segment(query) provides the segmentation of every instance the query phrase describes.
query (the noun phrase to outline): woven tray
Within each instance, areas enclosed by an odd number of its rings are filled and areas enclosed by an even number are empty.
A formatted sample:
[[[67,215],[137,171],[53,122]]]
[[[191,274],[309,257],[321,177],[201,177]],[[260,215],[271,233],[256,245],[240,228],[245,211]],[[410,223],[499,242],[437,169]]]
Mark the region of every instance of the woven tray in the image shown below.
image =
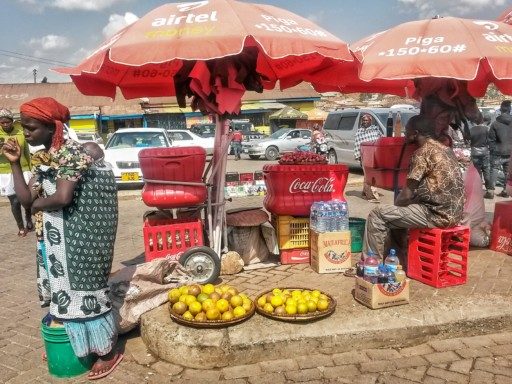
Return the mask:
[[[247,312],[245,316],[226,321],[227,320],[209,320],[202,322],[186,320],[180,315],[175,312],[169,304],[170,316],[172,320],[179,324],[191,327],[198,328],[223,328],[235,325],[245,321],[251,317],[255,312],[256,306],[254,302],[252,302],[251,309]]]
[[[266,295],[272,292],[272,290],[268,290],[258,295],[253,302],[256,306],[256,312],[266,317],[276,320],[288,322],[307,322],[314,321],[330,316],[335,310],[337,303],[335,299],[330,295],[322,291],[320,292],[325,295],[329,298],[329,304],[328,308],[324,311],[317,311],[312,313],[288,315],[289,314],[282,315],[278,315],[270,313],[264,311],[255,304],[261,296]],[[307,289],[311,290],[313,289],[302,287],[276,287],[282,290],[302,290]]]

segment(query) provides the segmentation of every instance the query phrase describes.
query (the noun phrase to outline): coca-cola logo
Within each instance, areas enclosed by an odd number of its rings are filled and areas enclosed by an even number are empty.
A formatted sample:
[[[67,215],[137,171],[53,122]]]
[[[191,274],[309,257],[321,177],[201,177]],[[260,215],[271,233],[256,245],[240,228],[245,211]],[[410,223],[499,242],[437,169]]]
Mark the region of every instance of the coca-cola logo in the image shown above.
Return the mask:
[[[334,185],[334,177],[329,178],[325,177],[320,177],[315,180],[301,180],[301,178],[297,178],[290,183],[289,190],[290,194],[301,193],[331,193],[335,192]]]

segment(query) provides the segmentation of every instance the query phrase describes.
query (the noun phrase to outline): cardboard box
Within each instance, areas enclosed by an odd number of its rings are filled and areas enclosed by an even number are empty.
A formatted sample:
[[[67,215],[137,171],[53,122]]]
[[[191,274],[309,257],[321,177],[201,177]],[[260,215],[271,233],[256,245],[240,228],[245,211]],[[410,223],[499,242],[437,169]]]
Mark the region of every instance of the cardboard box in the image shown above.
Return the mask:
[[[350,231],[330,232],[320,233],[310,230],[310,248],[311,266],[317,273],[338,273],[343,271],[352,266],[351,255],[351,235]]]
[[[356,275],[355,280],[355,287],[354,296],[357,301],[366,306],[372,309],[377,309],[406,304],[409,304],[409,292],[410,280],[408,279],[401,283],[381,284],[373,284]]]

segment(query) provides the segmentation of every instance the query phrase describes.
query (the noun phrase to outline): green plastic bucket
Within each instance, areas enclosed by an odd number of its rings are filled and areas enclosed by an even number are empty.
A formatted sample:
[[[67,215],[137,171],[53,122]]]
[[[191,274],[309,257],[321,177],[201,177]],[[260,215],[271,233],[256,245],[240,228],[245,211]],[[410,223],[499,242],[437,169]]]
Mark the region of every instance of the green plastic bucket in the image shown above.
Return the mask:
[[[94,362],[94,357],[92,354],[84,358],[78,358],[75,354],[73,350],[67,334],[64,327],[49,327],[41,322],[41,332],[45,347],[46,354],[49,373],[54,376],[61,378],[67,378],[80,375],[90,370]]]
[[[350,217],[349,220],[349,229],[351,233],[351,252],[355,253],[356,252],[361,252],[363,245],[363,240],[366,220],[362,218]]]

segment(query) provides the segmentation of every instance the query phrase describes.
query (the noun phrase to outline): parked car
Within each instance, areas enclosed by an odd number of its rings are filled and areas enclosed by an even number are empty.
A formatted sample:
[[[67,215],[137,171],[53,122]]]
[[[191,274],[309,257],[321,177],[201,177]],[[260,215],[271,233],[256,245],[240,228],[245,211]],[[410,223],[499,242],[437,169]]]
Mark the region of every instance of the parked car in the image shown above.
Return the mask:
[[[198,146],[203,147],[208,155],[213,154],[214,142],[214,136],[206,137],[202,137],[188,130],[167,130],[167,133],[172,142],[172,145],[180,147],[187,146]]]
[[[140,167],[138,155],[141,150],[145,148],[156,147],[171,147],[171,142],[164,128],[127,128],[117,130],[110,138],[105,147],[105,161],[111,164],[113,169],[114,175],[118,184],[140,184],[144,183]]]
[[[239,120],[231,120],[230,124],[230,128],[234,130],[237,129],[243,133],[243,139],[246,143],[248,141],[259,140],[268,137],[268,136],[260,132],[256,131],[253,124],[249,120],[245,119]]]
[[[243,153],[248,154],[251,159],[259,159],[262,155],[268,160],[275,160],[283,153],[293,151],[299,146],[309,143],[311,140],[311,131],[307,129],[282,128],[272,134],[267,138],[242,143]]]
[[[402,127],[404,129],[407,122],[411,117],[419,113],[419,109],[414,109],[408,108],[404,109],[398,108],[363,108],[361,109],[346,109],[330,112],[325,121],[323,128],[327,136],[330,147],[334,152],[336,162],[347,164],[348,166],[360,167],[360,163],[354,159],[354,143],[357,130],[361,124],[361,117],[365,114],[370,114],[373,119],[373,123],[379,127],[384,136],[392,136],[392,125],[388,124],[388,117],[392,117],[394,122],[397,117],[397,112],[400,112]]]
[[[104,144],[103,140],[99,134],[94,132],[79,132],[75,135],[77,135],[77,141],[81,143],[92,142],[94,142],[104,149]]]
[[[216,125],[213,123],[199,123],[197,124],[193,124],[190,129],[190,131],[201,137],[206,138],[215,136],[215,131]]]

